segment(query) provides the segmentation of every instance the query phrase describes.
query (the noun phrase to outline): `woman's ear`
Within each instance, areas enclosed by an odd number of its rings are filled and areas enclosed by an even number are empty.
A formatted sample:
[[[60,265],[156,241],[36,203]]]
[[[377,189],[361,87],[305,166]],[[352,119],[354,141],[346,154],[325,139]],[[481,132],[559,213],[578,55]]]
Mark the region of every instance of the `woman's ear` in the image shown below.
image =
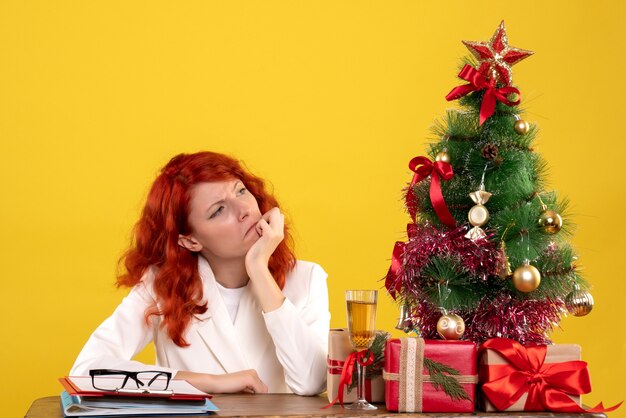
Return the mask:
[[[178,243],[178,245],[188,250],[193,252],[197,252],[201,251],[203,247],[202,246],[197,240],[190,236],[186,236],[179,234]]]

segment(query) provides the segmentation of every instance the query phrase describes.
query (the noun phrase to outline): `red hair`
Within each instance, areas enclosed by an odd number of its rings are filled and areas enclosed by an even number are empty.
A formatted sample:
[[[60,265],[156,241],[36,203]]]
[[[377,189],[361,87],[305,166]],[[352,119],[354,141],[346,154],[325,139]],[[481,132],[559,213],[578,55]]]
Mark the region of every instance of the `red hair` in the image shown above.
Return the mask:
[[[148,195],[142,214],[133,231],[133,244],[120,260],[124,265],[126,272],[118,276],[117,285],[130,287],[137,284],[150,267],[157,267],[153,286],[160,306],[154,305],[146,310],[146,320],[153,315],[161,315],[169,336],[176,345],[184,347],[189,345],[183,335],[193,315],[206,313],[208,301],[203,301],[202,282],[198,270],[198,253],[192,252],[178,245],[179,234],[189,234],[188,218],[192,187],[198,183],[240,179],[257,200],[260,211],[264,213],[278,205],[273,195],[266,190],[263,180],[246,171],[237,160],[225,155],[211,152],[201,152],[193,154],[180,154],[171,159],[155,180]],[[286,225],[284,238],[270,258],[268,265],[269,269],[280,289],[284,287],[286,275],[295,265],[292,240]]]

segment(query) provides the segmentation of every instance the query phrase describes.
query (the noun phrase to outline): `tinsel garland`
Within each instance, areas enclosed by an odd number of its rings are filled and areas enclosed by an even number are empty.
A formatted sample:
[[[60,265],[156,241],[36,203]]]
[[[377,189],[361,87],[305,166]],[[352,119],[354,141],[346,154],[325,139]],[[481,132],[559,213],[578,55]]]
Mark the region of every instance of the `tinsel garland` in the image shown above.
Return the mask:
[[[475,342],[481,343],[490,338],[499,337],[513,339],[523,344],[552,344],[547,334],[560,321],[560,316],[566,312],[564,303],[561,299],[521,300],[513,297],[504,290],[490,298],[485,298],[473,313],[470,327],[466,327],[466,338]]]
[[[488,339],[499,337],[513,339],[523,344],[552,344],[547,334],[558,322],[565,309],[563,301],[559,299],[531,300],[520,300],[512,297],[504,290],[490,297],[484,299],[477,308],[471,312],[461,310],[455,312],[464,318],[466,327],[463,339],[480,344]],[[412,310],[412,323],[423,338],[434,339],[439,339],[436,328],[437,322],[441,316],[441,311],[438,307],[428,303],[418,303]]]
[[[486,281],[488,276],[497,274],[496,268],[501,257],[499,248],[486,238],[474,241],[466,239],[464,236],[468,228],[464,226],[449,230],[440,230],[428,223],[422,225],[416,224],[409,228],[410,233],[409,240],[405,245],[402,266],[400,273],[405,296],[409,295],[416,300],[420,299],[421,270],[433,256],[443,255],[454,256],[458,258],[461,265],[478,281]]]
[[[547,333],[559,320],[565,310],[563,300],[546,298],[542,300],[520,299],[512,296],[499,277],[497,270],[503,256],[499,246],[490,240],[492,236],[474,241],[464,238],[468,227],[464,226],[449,230],[440,230],[429,223],[412,225],[409,229],[409,239],[405,246],[399,275],[402,285],[402,296],[412,304],[411,320],[417,330],[423,338],[439,338],[436,329],[437,322],[442,314],[441,308],[425,301],[423,285],[428,282],[428,277],[422,277],[421,272],[434,256],[455,256],[470,275],[470,280],[477,286],[483,287],[489,294],[485,296],[475,309],[461,309],[453,311],[464,319],[466,328],[463,339],[472,341],[479,344],[490,338],[500,337],[513,339],[521,343],[550,344]]]

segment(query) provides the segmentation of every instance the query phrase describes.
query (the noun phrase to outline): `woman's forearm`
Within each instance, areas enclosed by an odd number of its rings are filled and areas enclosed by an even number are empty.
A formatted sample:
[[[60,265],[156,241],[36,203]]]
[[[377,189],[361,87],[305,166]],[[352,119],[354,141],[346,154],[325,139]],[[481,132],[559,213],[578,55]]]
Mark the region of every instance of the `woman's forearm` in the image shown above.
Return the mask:
[[[199,373],[187,371],[179,371],[175,376],[176,379],[181,379],[185,380],[198,389],[206,393],[234,393],[238,392],[261,393],[268,393],[268,387],[260,379],[256,371],[251,369],[232,373],[227,373],[219,375],[213,374]]]
[[[270,272],[267,266],[262,263],[246,263],[247,270],[251,283],[253,292],[264,313],[269,313],[281,307],[285,299],[285,297]]]

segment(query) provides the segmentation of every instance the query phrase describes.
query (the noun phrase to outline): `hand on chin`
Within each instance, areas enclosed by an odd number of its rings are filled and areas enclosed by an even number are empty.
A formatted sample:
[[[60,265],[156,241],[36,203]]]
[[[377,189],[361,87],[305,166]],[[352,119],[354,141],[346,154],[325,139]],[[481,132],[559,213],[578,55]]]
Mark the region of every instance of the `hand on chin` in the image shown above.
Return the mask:
[[[256,233],[249,232],[246,236],[246,238],[252,237],[256,241],[247,252],[246,257],[246,266],[258,266],[260,265],[267,266],[270,257],[284,238],[284,216],[276,206],[263,215],[256,225],[254,229]]]

